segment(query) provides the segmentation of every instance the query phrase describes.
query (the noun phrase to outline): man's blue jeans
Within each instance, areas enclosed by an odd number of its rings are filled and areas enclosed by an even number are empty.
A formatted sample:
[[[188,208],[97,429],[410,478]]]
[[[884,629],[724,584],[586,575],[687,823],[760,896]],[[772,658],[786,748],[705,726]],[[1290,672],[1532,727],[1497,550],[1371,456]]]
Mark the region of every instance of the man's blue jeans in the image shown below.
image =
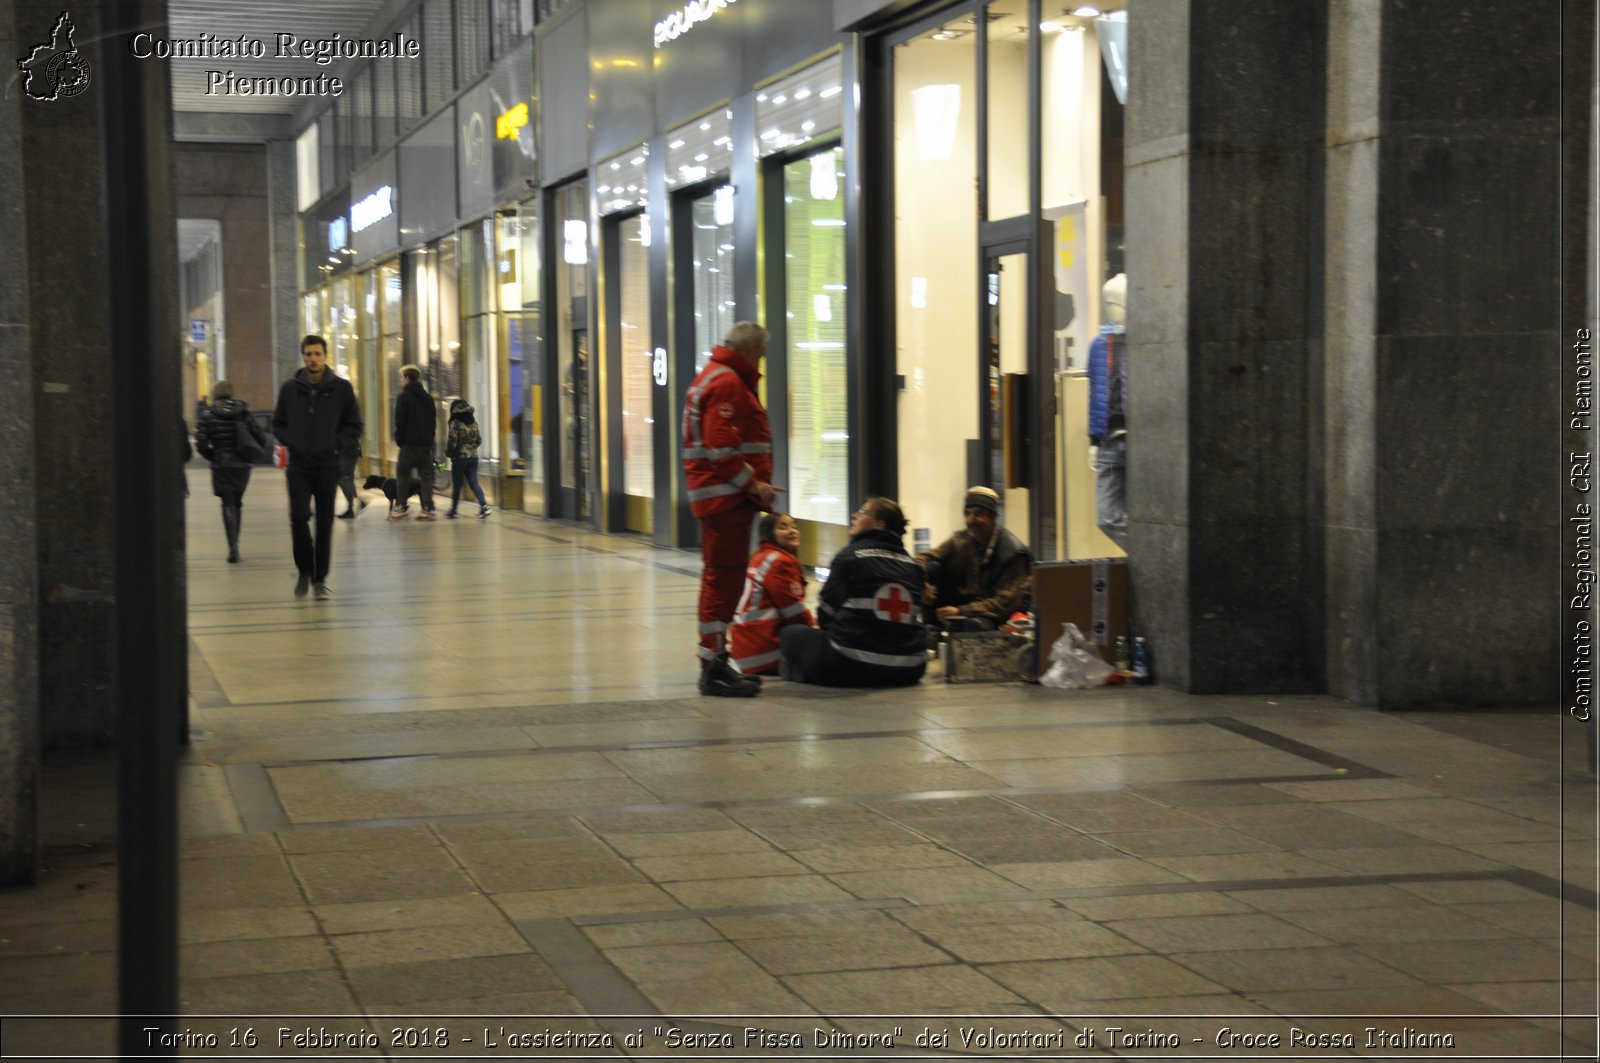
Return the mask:
[[[1127,546],[1126,477],[1126,434],[1104,441],[1099,446],[1096,465],[1097,480],[1096,485],[1097,522],[1101,530],[1125,551]]]

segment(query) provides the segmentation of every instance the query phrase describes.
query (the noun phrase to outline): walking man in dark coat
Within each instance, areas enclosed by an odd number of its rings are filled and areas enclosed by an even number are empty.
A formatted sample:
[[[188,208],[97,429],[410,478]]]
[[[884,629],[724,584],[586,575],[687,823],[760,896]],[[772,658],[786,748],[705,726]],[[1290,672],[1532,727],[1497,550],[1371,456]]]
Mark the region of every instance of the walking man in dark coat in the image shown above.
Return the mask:
[[[429,521],[436,519],[432,490],[434,475],[434,445],[437,417],[433,400],[420,381],[420,369],[414,365],[404,365],[401,370],[403,385],[395,400],[393,423],[393,438],[399,449],[396,475],[397,485],[406,485],[414,471],[419,479],[421,508],[418,520]],[[396,493],[395,505],[388,516],[391,521],[404,520],[409,514],[407,499],[408,492],[401,486]]]
[[[312,586],[319,600],[333,596],[325,581],[331,564],[331,543],[341,451],[355,446],[362,430],[362,417],[352,385],[328,367],[326,341],[319,335],[306,335],[301,344],[304,367],[281,386],[273,416],[273,429],[277,439],[289,451],[286,472],[294,559],[298,574],[294,595],[302,598]],[[316,518],[315,538],[307,526],[314,503]]]

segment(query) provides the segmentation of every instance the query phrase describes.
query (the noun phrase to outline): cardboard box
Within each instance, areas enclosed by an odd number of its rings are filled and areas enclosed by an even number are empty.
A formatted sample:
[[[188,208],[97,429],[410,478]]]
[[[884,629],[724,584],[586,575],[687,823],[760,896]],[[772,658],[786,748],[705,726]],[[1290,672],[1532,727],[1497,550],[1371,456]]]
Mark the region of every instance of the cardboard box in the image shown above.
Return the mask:
[[[1038,625],[1039,661],[1041,669],[1048,666],[1051,650],[1065,623],[1073,623],[1091,641],[1099,645],[1105,660],[1112,661],[1116,636],[1128,634],[1128,571],[1126,558],[1037,563],[1034,568],[1034,599]]]
[[[953,683],[983,683],[1020,681],[1034,678],[1023,673],[1019,656],[1023,650],[1031,648],[1031,640],[1005,632],[951,632],[946,637],[943,660],[945,679]]]

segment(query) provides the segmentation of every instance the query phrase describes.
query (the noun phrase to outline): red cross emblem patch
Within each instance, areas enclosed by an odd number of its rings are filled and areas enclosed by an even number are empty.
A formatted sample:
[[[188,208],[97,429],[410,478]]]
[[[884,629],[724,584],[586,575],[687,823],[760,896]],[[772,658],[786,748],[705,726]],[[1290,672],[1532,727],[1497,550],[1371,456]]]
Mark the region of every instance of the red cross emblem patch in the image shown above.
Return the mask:
[[[896,583],[887,583],[880,588],[873,599],[873,614],[879,619],[897,623],[910,622],[914,609],[911,596],[904,586]]]

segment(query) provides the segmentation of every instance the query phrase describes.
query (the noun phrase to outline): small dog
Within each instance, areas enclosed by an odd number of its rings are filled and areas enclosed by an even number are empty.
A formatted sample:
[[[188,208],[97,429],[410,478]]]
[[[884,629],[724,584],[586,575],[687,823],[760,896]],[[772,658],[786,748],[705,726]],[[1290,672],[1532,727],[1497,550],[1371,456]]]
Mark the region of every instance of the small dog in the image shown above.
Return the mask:
[[[362,490],[381,490],[392,505],[396,496],[397,482],[394,478],[386,478],[375,475],[366,478],[362,486]],[[408,483],[407,504],[411,498],[420,494],[420,482],[412,478]]]

